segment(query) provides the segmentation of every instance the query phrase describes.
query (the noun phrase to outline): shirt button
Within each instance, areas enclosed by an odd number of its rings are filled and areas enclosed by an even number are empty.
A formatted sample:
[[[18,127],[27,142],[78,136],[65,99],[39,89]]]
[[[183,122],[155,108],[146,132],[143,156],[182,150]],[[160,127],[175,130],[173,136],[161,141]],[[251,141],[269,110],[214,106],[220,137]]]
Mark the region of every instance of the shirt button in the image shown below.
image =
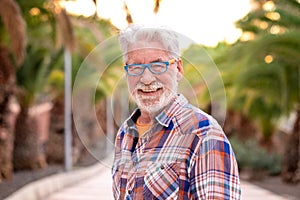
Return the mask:
[[[165,169],[165,167],[166,166],[162,165],[161,164],[160,169],[164,170],[162,169]]]

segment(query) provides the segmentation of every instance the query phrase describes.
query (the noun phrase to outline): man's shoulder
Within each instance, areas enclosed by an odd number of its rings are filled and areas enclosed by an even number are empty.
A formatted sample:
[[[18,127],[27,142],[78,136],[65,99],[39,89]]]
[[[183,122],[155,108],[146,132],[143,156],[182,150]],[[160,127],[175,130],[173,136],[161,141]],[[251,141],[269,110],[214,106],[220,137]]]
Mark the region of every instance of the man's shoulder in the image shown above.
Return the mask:
[[[183,134],[188,134],[192,133],[197,134],[197,135],[202,137],[206,135],[209,131],[213,130],[217,130],[217,132],[222,132],[222,129],[218,123],[215,118],[214,118],[210,115],[199,108],[191,104],[185,104],[187,105],[183,106],[181,112],[174,118],[176,118],[176,122],[181,129]]]
[[[182,124],[198,124],[200,127],[205,126],[206,126],[211,123],[212,118],[213,119],[210,115],[199,108],[193,105],[188,103],[182,107],[181,113],[180,111],[176,116],[177,120]]]

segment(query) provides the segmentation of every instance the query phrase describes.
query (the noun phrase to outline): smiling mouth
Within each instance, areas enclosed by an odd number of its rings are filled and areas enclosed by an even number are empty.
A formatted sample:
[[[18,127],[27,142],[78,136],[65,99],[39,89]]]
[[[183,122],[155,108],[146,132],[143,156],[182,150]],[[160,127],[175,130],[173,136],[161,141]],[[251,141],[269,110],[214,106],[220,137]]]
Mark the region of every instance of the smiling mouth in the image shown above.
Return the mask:
[[[150,94],[154,94],[162,90],[162,88],[160,87],[158,88],[153,88],[149,89],[151,88],[147,89],[145,88],[143,89],[139,89],[137,90],[139,94],[150,95]]]

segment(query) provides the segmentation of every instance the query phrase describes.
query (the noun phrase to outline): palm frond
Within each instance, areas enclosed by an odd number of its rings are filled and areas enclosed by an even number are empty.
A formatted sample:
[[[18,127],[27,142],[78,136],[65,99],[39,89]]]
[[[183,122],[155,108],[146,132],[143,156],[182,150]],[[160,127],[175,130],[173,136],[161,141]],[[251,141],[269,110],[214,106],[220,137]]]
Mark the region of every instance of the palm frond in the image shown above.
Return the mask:
[[[22,16],[20,9],[18,5],[15,1],[11,0],[1,0],[0,3],[0,15],[5,26],[7,31],[8,31],[11,41],[11,45],[13,53],[16,59],[18,65],[20,65],[21,64],[23,60],[25,55],[26,41],[26,32],[25,23]]]
[[[158,13],[160,6],[160,4],[161,0],[154,0],[154,10],[153,11],[156,15]]]
[[[131,14],[125,1],[123,1],[124,7],[125,13],[126,11],[126,20],[128,24],[129,24],[133,23],[133,19]]]
[[[57,23],[59,28],[56,30],[59,30],[60,34],[59,34],[62,39],[63,43],[64,46],[70,51],[72,51],[74,47],[74,37],[72,25],[69,17],[67,14],[65,9],[60,9],[56,16],[57,18]]]

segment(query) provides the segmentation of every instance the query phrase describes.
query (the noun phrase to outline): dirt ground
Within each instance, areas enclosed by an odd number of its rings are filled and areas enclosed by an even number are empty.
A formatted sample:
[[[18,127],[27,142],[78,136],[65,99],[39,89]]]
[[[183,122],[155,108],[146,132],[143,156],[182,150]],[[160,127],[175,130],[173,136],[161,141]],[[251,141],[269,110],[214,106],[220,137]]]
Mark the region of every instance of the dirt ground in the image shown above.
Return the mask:
[[[13,180],[0,183],[0,199],[3,199],[26,184],[31,182],[53,174],[60,173],[64,171],[63,165],[49,165],[46,169],[42,170],[30,171],[20,171],[14,174]],[[296,185],[289,185],[282,182],[280,176],[269,176],[259,180],[246,180],[251,183],[280,195],[296,197],[294,198],[300,200],[300,183]],[[87,166],[95,163],[97,161],[89,159],[79,165],[83,166]],[[242,175],[240,179],[244,179]]]

